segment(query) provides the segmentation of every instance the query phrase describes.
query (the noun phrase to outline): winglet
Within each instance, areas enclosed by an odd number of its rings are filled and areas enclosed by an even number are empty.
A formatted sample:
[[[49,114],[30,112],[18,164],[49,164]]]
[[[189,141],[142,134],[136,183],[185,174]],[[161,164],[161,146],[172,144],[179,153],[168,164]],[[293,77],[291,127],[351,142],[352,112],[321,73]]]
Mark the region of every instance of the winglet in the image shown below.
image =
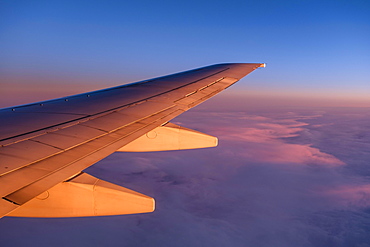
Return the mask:
[[[263,68],[266,67],[266,63],[261,63],[259,67]]]

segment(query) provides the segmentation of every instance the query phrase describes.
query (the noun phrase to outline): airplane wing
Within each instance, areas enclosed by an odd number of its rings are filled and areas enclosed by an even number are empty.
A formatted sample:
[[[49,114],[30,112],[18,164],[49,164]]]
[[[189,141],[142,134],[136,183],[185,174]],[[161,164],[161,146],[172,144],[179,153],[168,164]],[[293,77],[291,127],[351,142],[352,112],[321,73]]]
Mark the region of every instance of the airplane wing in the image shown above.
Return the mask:
[[[150,197],[117,185],[101,180],[83,172],[88,167],[116,151],[131,152],[174,150],[217,146],[217,138],[169,123],[170,120],[225,89],[252,71],[265,65],[258,63],[235,63],[214,65],[130,84],[82,94],[36,103],[1,109],[0,114],[0,216],[37,217],[71,217],[126,214],[149,212],[154,211],[154,199]]]

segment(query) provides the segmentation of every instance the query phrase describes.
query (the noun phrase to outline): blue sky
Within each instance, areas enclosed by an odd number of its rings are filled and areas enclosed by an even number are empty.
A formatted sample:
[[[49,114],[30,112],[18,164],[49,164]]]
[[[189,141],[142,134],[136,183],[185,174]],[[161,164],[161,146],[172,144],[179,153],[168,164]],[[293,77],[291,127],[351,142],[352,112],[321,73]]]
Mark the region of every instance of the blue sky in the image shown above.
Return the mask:
[[[35,81],[41,88],[48,87],[48,91],[42,94],[46,98],[49,91],[60,91],[60,95],[89,90],[140,80],[211,64],[226,62],[267,62],[267,68],[254,73],[234,88],[234,92],[247,91],[257,94],[307,97],[311,96],[367,99],[370,95],[370,17],[369,13],[370,5],[367,1],[185,1],[16,1],[2,1],[0,13],[0,71],[2,88],[17,95],[20,89],[34,90]],[[63,84],[69,85],[62,90]]]

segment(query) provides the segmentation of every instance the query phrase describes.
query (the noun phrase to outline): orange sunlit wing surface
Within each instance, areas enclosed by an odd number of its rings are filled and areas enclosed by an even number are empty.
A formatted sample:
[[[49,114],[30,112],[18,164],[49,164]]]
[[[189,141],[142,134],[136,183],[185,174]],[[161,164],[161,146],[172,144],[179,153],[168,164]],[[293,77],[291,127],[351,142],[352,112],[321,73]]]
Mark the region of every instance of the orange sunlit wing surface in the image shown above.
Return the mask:
[[[222,91],[255,69],[265,65],[260,63],[238,64],[219,64],[122,86],[26,105],[19,106],[0,110],[0,193],[2,198],[0,202],[0,217],[7,215],[27,217],[69,217],[124,214],[154,211],[154,199],[141,194],[103,181],[81,172],[88,167],[116,151],[154,151],[188,149],[217,146],[217,139],[210,136],[168,123],[173,118]]]

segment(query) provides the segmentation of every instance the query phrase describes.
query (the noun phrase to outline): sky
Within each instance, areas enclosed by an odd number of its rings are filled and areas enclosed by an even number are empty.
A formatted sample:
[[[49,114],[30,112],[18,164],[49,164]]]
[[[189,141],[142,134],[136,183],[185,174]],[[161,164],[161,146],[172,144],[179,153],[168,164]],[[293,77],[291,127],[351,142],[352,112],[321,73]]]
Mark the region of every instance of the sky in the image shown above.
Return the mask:
[[[86,170],[92,175],[156,198],[156,211],[149,214],[119,216],[58,219],[17,218],[5,217],[0,220],[0,246],[251,246],[316,246],[370,246],[370,125],[370,24],[370,1],[318,1],[314,0],[288,1],[96,1],[35,1],[5,0],[0,2],[0,107],[29,103],[142,80],[208,65],[226,62],[264,62],[268,66],[255,71],[221,94],[173,120],[177,124],[219,137],[218,148],[167,152],[145,153],[115,153]]]
[[[264,69],[253,73],[232,89],[230,93],[236,93],[268,99],[290,98],[296,102],[302,100],[337,106],[369,106],[370,79],[370,27],[369,2],[364,0],[344,1],[340,0],[328,1],[303,0],[299,1],[204,1],[80,1],[38,1],[6,0],[0,3],[0,75],[1,97],[0,106],[9,106],[73,94],[141,80],[222,62],[264,62],[268,66]]]

